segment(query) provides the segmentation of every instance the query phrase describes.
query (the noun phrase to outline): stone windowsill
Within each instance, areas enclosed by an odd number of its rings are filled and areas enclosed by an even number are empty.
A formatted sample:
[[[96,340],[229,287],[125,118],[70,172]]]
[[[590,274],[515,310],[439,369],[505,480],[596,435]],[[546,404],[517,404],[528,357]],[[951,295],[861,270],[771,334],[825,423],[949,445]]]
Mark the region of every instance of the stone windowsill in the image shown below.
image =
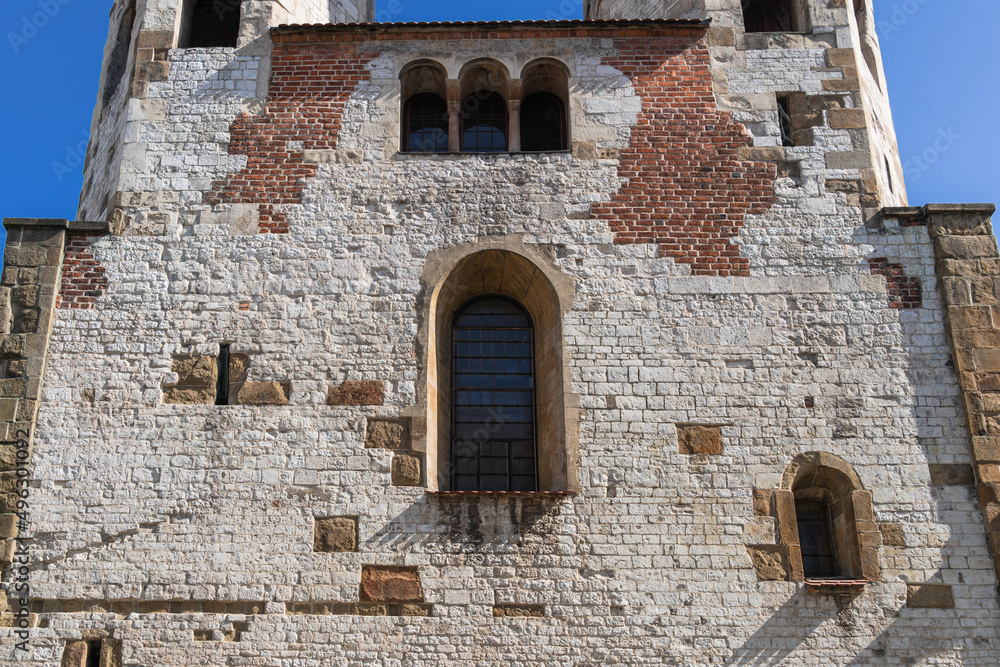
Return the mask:
[[[395,154],[401,159],[420,159],[451,160],[475,157],[499,157],[522,156],[542,156],[571,155],[572,151],[568,149],[555,151],[521,151],[513,152],[507,151],[485,152],[452,152],[448,151],[442,152],[419,152],[399,151]]]
[[[576,492],[570,491],[529,491],[525,492],[507,491],[427,491],[428,495],[449,498],[468,498],[491,497],[537,498],[550,498],[554,499],[565,498],[571,498],[577,496]]]
[[[804,583],[810,592],[829,592],[834,593],[851,591],[862,592],[871,582],[867,580],[850,578],[807,578]]]

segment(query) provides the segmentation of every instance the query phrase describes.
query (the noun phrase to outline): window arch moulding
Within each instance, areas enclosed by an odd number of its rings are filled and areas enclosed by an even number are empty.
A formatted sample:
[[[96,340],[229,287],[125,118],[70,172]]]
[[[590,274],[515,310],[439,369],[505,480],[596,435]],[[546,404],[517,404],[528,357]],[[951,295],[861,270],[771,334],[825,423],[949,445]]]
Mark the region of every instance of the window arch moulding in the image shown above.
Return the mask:
[[[460,307],[478,296],[497,295],[512,299],[524,308],[534,323],[537,401],[538,490],[543,493],[578,493],[580,398],[572,392],[563,328],[564,317],[573,305],[575,289],[574,281],[558,268],[543,246],[526,245],[520,235],[487,238],[477,243],[464,244],[432,253],[427,258],[422,276],[423,298],[419,307],[420,321],[417,343],[420,372],[416,404],[403,414],[411,419],[413,448],[426,458],[428,492],[447,492],[451,490],[451,353],[453,316]]]

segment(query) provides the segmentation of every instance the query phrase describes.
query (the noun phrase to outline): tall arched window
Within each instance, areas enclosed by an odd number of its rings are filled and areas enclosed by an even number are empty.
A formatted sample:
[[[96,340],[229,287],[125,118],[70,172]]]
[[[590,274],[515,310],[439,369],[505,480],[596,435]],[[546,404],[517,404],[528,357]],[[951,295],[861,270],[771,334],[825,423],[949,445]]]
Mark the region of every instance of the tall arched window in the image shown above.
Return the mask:
[[[534,331],[530,317],[521,305],[502,296],[493,295],[477,298],[466,304],[455,314],[452,335],[453,352],[452,359],[452,488],[456,491],[505,491],[522,492],[538,490],[538,463],[536,451],[535,406]]]
[[[405,124],[406,128],[405,147],[406,152],[446,152],[449,147],[449,122],[447,105],[441,97],[432,93],[424,93],[415,96],[408,101],[405,108]]]
[[[193,4],[189,20],[188,36],[185,47],[192,48],[223,47],[237,47],[241,16],[241,0],[195,0]]]
[[[520,111],[520,125],[521,145],[523,151],[555,151],[564,149],[566,144],[565,135],[563,102],[555,95],[547,92],[537,92],[522,100]]]
[[[507,129],[508,125],[507,104],[499,94],[486,91],[478,91],[467,96],[463,102],[461,113],[462,123],[462,150],[466,152],[501,152],[507,150]]]

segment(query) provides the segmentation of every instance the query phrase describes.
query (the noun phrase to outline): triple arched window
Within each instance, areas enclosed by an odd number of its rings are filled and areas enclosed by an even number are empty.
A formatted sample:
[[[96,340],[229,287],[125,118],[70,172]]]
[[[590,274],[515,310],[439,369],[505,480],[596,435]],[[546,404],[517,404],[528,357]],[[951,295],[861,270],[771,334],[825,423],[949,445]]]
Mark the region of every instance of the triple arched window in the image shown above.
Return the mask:
[[[547,59],[535,61],[524,68],[519,79],[512,78],[504,65],[490,59],[481,59],[465,64],[456,79],[449,79],[444,67],[434,61],[424,60],[411,63],[401,72],[401,90],[403,102],[401,147],[404,152],[417,153],[469,152],[475,153],[564,151],[569,149],[568,98],[568,70],[559,62]]]

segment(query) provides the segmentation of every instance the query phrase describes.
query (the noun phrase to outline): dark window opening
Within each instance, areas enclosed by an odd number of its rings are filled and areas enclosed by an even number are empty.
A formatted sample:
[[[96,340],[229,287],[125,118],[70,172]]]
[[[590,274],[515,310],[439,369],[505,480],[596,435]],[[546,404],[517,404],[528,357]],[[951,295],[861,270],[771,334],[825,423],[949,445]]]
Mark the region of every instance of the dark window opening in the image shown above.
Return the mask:
[[[462,106],[462,150],[466,152],[502,152],[507,150],[507,132],[508,120],[506,103],[500,95],[484,91],[468,95]]]
[[[87,643],[86,667],[100,667],[102,647],[102,641],[91,641]]]
[[[794,30],[792,9],[790,0],[742,0],[744,19],[745,32],[749,33],[766,32],[789,32]]]
[[[883,156],[885,164],[887,181],[890,193],[894,193],[894,184],[892,176],[892,170],[891,165],[887,156]]]
[[[447,152],[449,147],[449,117],[447,105],[438,95],[428,93],[415,96],[406,105],[404,126],[406,127],[405,150],[409,152]]]
[[[120,21],[115,43],[110,56],[103,95],[103,105],[108,105],[123,80],[128,61],[132,34],[136,13],[134,0],[123,15]]]
[[[230,344],[224,344],[220,346],[220,352],[218,358],[218,373],[217,382],[216,405],[229,405],[230,375],[229,371],[230,367]]]
[[[836,577],[838,574],[829,509],[826,502],[814,500],[797,500],[796,505],[796,513],[804,573],[807,578]]]
[[[194,5],[191,17],[189,36],[186,47],[193,48],[224,47],[237,47],[241,15],[241,0],[197,0]]]
[[[565,129],[563,103],[557,96],[546,92],[538,92],[527,97],[521,104],[520,121],[521,147],[523,151],[556,151],[566,149]]]
[[[516,302],[497,296],[488,296],[472,301],[457,312],[453,321],[452,484],[454,491],[501,491],[532,492],[538,490],[538,464],[536,452],[534,345],[533,326],[527,313]]]
[[[787,96],[779,96],[777,100],[778,108],[780,131],[782,145],[788,147],[795,146],[794,139],[792,133],[792,126],[790,110],[790,102]]]

